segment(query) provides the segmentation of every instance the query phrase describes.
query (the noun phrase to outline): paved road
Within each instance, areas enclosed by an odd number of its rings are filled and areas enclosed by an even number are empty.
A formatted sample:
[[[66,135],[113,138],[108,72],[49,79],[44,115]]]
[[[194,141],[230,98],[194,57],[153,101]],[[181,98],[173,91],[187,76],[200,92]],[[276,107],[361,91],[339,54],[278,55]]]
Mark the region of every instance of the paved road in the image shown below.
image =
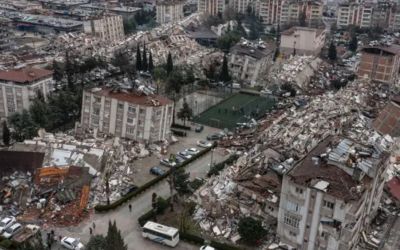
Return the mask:
[[[106,234],[109,220],[116,220],[117,225],[121,232],[127,245],[129,250],[148,250],[171,249],[142,238],[141,235],[140,227],[137,221],[138,217],[151,208],[151,196],[154,191],[160,196],[167,197],[169,196],[169,186],[166,181],[162,181],[157,185],[147,191],[138,197],[131,201],[132,207],[132,212],[129,212],[128,203],[110,212],[101,214],[96,213],[88,220],[75,227],[60,229],[56,229],[56,235],[61,235],[66,236],[77,237],[81,239],[84,244],[89,240],[89,227],[91,227],[94,221],[96,225],[95,234]],[[204,177],[208,170],[211,157],[211,151],[204,156],[190,164],[187,169],[191,174],[191,178],[200,177]],[[223,155],[220,150],[215,150],[213,154],[213,162],[219,162],[227,158],[229,155]],[[198,246],[193,246],[181,241],[175,249],[184,250],[191,250],[198,249]],[[54,246],[53,249],[59,249],[59,246]]]
[[[396,250],[400,249],[400,217],[399,219],[397,215],[393,216],[390,216],[388,220],[391,221],[391,220],[395,220],[394,224],[393,225],[390,230],[389,234],[388,234],[387,238],[383,239],[383,250]]]

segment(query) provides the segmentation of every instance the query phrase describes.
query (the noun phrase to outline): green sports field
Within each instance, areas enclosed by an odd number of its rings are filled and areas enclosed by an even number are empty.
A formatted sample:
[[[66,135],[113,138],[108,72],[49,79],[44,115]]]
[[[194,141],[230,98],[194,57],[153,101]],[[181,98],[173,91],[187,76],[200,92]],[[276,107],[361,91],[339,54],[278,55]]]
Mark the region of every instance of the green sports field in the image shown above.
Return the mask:
[[[222,101],[216,105],[206,110],[193,119],[195,122],[213,127],[222,128],[220,129],[226,128],[231,129],[236,127],[236,123],[243,122],[249,122],[249,116],[256,119],[272,108],[275,102],[274,100],[269,98],[260,96],[243,93],[238,93],[233,95]]]

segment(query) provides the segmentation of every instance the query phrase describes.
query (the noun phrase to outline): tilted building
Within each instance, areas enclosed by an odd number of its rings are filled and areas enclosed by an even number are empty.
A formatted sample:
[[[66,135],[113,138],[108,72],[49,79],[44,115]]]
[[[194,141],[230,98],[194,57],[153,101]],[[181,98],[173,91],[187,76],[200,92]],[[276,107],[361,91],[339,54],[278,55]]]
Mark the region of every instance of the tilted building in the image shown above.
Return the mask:
[[[54,87],[53,72],[48,70],[37,68],[31,68],[27,67],[22,69],[6,70],[0,71],[0,118],[8,117],[16,112],[20,112],[25,109],[29,109],[33,99],[36,98],[39,91],[46,99]]]
[[[291,54],[295,51],[297,55],[318,55],[321,51],[325,43],[326,35],[326,31],[321,29],[317,29],[304,27],[293,27],[287,30],[286,30],[281,33],[281,38],[280,49],[281,53],[286,54],[286,55]]]
[[[172,122],[173,110],[173,102],[165,97],[152,94],[146,94],[142,91],[132,91],[103,87],[105,88],[95,88],[84,91],[83,96],[81,116],[81,124],[82,128],[96,129],[100,132],[120,137],[142,141],[161,141],[169,137]]]
[[[85,33],[87,33],[99,38],[105,41],[115,42],[123,40],[125,36],[124,32],[123,21],[122,16],[116,15],[107,15],[99,18],[95,18],[84,23],[84,29]]]
[[[374,145],[362,145],[347,138],[332,136],[328,136],[313,149],[283,177],[278,218],[278,228],[277,232],[282,242],[298,249],[354,249],[362,236],[363,229],[367,228],[378,209],[384,186],[384,177],[388,167],[389,154]]]

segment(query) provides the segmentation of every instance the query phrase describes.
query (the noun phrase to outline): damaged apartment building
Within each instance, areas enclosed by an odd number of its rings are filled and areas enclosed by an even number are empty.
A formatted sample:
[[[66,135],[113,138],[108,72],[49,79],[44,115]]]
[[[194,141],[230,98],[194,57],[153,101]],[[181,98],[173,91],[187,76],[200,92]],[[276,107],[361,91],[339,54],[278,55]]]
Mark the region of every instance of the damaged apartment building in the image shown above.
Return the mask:
[[[113,88],[111,87],[95,88],[84,91],[83,96],[81,118],[81,125],[83,129],[92,129],[105,134],[110,134],[124,138],[132,139],[142,141],[151,141],[153,142],[166,140],[170,133],[170,127],[172,123],[173,102],[165,97],[153,94],[153,90],[140,85],[138,89],[123,89],[120,87]]]
[[[293,247],[301,249],[317,249],[321,248],[338,249],[353,249],[359,242],[362,234],[368,227],[375,215],[379,206],[383,190],[385,173],[388,167],[389,154],[372,145],[362,145],[352,140],[343,137],[329,136],[323,140],[289,171],[283,178],[278,221],[278,234],[281,241]]]

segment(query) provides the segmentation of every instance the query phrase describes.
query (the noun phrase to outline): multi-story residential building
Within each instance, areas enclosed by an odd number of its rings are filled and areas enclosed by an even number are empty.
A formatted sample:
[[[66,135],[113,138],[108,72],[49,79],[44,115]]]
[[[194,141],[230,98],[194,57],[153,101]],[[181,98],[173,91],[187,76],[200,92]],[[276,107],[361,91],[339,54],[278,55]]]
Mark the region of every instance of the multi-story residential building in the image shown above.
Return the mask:
[[[337,27],[342,28],[352,25],[362,28],[368,28],[372,26],[373,7],[373,3],[364,3],[352,2],[350,3],[342,3],[338,5],[337,16]]]
[[[124,39],[125,34],[124,33],[123,20],[122,16],[116,15],[105,15],[100,18],[87,21],[84,24],[84,29],[85,33],[91,34],[105,41],[116,42]]]
[[[198,12],[204,14],[214,16],[224,13],[226,6],[228,6],[228,2],[225,0],[198,0],[198,4],[197,9],[198,7]]]
[[[400,29],[400,8],[397,6],[393,6],[390,10],[388,25],[388,29],[393,32],[395,31],[399,31]]]
[[[230,56],[228,62],[231,73],[234,78],[245,82],[254,85],[260,74],[263,70],[267,68],[272,61],[274,50],[268,48],[263,44],[255,44],[249,41],[242,39],[241,41],[231,48]]]
[[[258,15],[261,19],[263,24],[266,25],[272,25],[279,24],[280,22],[280,16],[281,10],[282,0],[260,0],[259,2],[258,0],[258,5],[256,8],[256,12],[258,9]]]
[[[325,44],[326,32],[325,30],[312,28],[302,27],[294,27],[282,32],[281,37],[280,49],[281,53],[288,55],[288,54],[292,54],[295,49],[297,54],[302,55],[318,55]]]
[[[389,154],[373,145],[362,145],[346,138],[330,136],[322,141],[303,159],[284,175],[281,190],[277,232],[281,241],[297,249],[306,249],[310,250],[319,249],[354,249],[359,240],[364,229],[368,228],[378,209],[383,190],[385,173],[389,165]]]
[[[32,99],[34,99],[40,91],[46,99],[48,95],[53,89],[54,85],[53,76],[53,72],[48,70],[36,68],[23,68],[21,69],[17,69],[5,71],[0,71],[0,118],[8,117],[14,113],[19,112],[30,107]]]
[[[161,141],[167,138],[170,133],[170,127],[172,123],[173,111],[173,102],[170,100],[161,96],[151,94],[147,95],[142,92],[119,90],[105,87],[103,88],[95,88],[84,91],[83,96],[81,116],[81,124],[82,128],[86,128],[97,129],[98,132],[141,141]]]
[[[184,16],[183,8],[184,4],[184,1],[180,0],[174,0],[170,1],[164,0],[158,0],[156,3],[156,19],[157,23],[162,24],[180,21]]]
[[[357,73],[358,77],[363,78],[368,78],[374,81],[385,83],[395,83],[399,80],[400,57],[400,45],[393,45],[388,46],[364,47],[361,51],[362,55],[358,67]]]
[[[286,0],[282,0],[281,9],[279,20],[279,24],[283,27],[286,25],[298,25],[302,15],[304,15],[304,21],[306,25],[311,26],[319,26],[322,22],[323,4],[319,1],[300,1]]]

